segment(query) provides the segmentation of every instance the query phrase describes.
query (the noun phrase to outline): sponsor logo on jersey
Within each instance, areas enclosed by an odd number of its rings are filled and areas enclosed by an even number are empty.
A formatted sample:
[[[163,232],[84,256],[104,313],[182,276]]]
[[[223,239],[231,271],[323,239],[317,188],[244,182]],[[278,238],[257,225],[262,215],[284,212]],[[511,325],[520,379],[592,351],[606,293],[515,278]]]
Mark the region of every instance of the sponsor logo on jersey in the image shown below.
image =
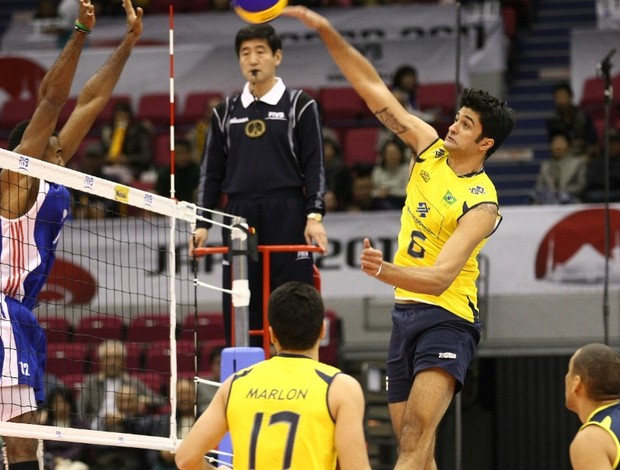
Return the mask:
[[[248,122],[249,120],[248,116],[243,118],[231,118],[229,122],[231,124],[235,124]]]
[[[285,113],[283,112],[278,112],[270,111],[266,119],[271,120],[285,120],[287,119]]]
[[[470,193],[474,195],[482,195],[486,194],[486,192],[485,188],[479,185],[477,185],[477,186],[469,188]]]
[[[444,148],[440,148],[436,150],[435,151],[435,158],[440,158],[444,156],[446,152]]]
[[[420,176],[425,182],[429,182],[431,178],[429,173],[427,171],[423,170],[420,171]]]
[[[438,354],[438,358],[443,359],[456,359],[456,354],[451,352],[441,352]]]
[[[416,211],[421,218],[425,218],[428,213],[431,210],[425,202],[419,202],[417,206]]]

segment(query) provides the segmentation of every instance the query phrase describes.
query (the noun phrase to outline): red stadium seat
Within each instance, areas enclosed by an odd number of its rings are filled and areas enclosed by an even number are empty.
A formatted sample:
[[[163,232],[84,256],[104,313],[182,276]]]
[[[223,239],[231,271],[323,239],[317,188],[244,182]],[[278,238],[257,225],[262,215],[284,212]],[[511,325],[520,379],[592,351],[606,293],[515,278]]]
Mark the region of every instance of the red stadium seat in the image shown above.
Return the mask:
[[[143,368],[144,343],[124,342],[126,349],[125,368],[129,370],[138,370]]]
[[[353,88],[347,87],[324,87],[319,90],[319,103],[325,125],[336,125],[350,124],[358,120],[364,112],[365,103]]]
[[[85,378],[85,374],[67,374],[62,377],[62,381],[67,389],[73,392],[76,396],[82,389],[83,383]]]
[[[437,83],[421,84],[418,89],[417,93],[418,107],[423,111],[439,108],[443,116],[447,118],[452,118],[455,114],[457,95],[457,85],[453,82],[446,82],[444,83]]]
[[[595,119],[604,116],[605,90],[605,82],[602,78],[590,77],[584,82],[580,106],[583,110],[590,114]]]
[[[375,165],[377,160],[377,154],[376,145],[379,128],[375,127],[361,127],[357,128],[351,128],[346,131],[343,144],[344,156],[345,165],[351,166],[358,164]]]
[[[45,331],[48,344],[51,343],[65,343],[71,341],[72,327],[71,323],[65,317],[39,317],[38,320],[39,324]]]
[[[84,374],[90,372],[91,357],[91,353],[89,345],[85,343],[50,343],[47,347],[48,356],[47,359],[46,372],[61,378],[66,375],[77,374]]]
[[[131,319],[128,329],[126,338],[128,342],[147,343],[162,340],[167,340],[170,336],[170,316],[167,314],[141,314]]]
[[[170,94],[166,93],[148,93],[141,96],[138,103],[136,118],[140,120],[147,120],[156,128],[162,128],[168,126],[170,123]]]
[[[224,95],[220,92],[214,91],[205,91],[201,92],[192,92],[187,94],[185,99],[182,113],[179,114],[178,124],[183,124],[192,125],[205,115],[205,110],[208,103],[216,101],[221,101],[224,99]]]
[[[152,371],[129,371],[129,374],[133,377],[137,378],[141,382],[146,385],[149,389],[157,393],[162,393],[165,395],[169,387],[170,375]]]
[[[334,366],[338,366],[339,352],[342,333],[342,327],[341,320],[333,310],[326,310],[325,314],[326,332],[325,338],[321,342],[319,350],[319,357],[320,361]]]
[[[157,133],[154,137],[153,148],[154,153],[153,160],[154,163],[157,168],[166,168],[170,165],[171,161],[170,138],[170,133]]]
[[[122,340],[124,335],[124,325],[123,320],[119,317],[106,314],[95,314],[82,317],[75,329],[74,337],[74,341],[80,343],[98,343],[109,339]]]
[[[170,371],[170,356],[171,350],[167,342],[159,344],[158,348],[154,345],[145,349],[145,370],[168,374]],[[192,343],[184,343],[180,340],[177,344],[177,371],[182,372],[189,372],[195,370],[195,350]]]
[[[199,342],[210,340],[221,340],[225,338],[224,329],[223,316],[221,312],[200,312],[195,317],[192,313],[185,317],[182,326],[182,333],[181,338],[187,340],[193,340],[195,329],[197,332]]]

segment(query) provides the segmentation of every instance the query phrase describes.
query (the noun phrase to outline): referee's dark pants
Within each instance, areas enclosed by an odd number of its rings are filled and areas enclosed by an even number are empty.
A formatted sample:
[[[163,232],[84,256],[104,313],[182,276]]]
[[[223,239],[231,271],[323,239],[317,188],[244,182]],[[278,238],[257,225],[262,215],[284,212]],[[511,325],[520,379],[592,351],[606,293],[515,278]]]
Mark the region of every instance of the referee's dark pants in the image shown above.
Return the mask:
[[[258,245],[275,245],[306,244],[304,233],[307,220],[305,212],[305,200],[300,191],[283,191],[267,195],[229,196],[226,212],[245,218],[249,226],[256,230]],[[313,284],[313,258],[310,252],[271,253],[270,286],[271,291],[289,281],[301,281]],[[248,257],[248,276],[250,293],[249,320],[251,330],[262,329],[263,292],[262,253],[257,263]],[[227,344],[232,347],[231,334],[233,327],[231,319],[232,309],[232,300],[230,294],[223,294],[223,313]],[[228,288],[232,285],[230,258],[225,256],[223,266],[223,285]],[[250,345],[262,347],[262,336],[250,336]],[[224,229],[222,235],[223,243],[228,246],[230,235],[229,229]]]

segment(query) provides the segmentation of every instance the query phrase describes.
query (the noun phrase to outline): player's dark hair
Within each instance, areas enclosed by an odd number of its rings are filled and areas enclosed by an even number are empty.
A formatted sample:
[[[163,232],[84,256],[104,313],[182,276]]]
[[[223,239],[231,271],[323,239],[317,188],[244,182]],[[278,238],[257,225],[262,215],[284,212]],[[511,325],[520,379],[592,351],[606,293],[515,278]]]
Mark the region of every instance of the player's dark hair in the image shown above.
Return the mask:
[[[580,376],[586,387],[589,396],[592,400],[601,401],[620,398],[620,354],[612,348],[603,344],[593,343],[580,348],[573,358],[572,369],[573,374]]]
[[[464,89],[460,99],[460,103],[459,108],[464,107],[470,108],[479,115],[482,128],[480,139],[486,137],[494,140],[494,145],[486,152],[485,159],[488,159],[493,153],[509,135],[514,126],[516,119],[514,110],[508,107],[506,101],[501,101],[482,90],[470,89]]]
[[[280,38],[272,26],[268,24],[256,24],[254,25],[249,25],[243,28],[238,31],[235,40],[235,45],[237,57],[239,56],[242,43],[249,40],[262,39],[266,40],[273,54],[282,49],[282,43]]]
[[[20,122],[14,127],[9,136],[8,143],[8,150],[13,151],[21,142],[24,133],[30,121],[26,120]]]
[[[30,122],[29,120],[24,120],[17,124],[10,133],[7,146],[8,146],[8,150],[12,151],[21,143],[24,133]],[[58,134],[57,132],[53,132],[52,135],[57,136]]]
[[[289,350],[298,351],[310,349],[319,338],[325,314],[323,301],[318,291],[311,285],[304,282],[292,281],[284,284],[273,291],[268,301],[268,315],[269,323],[282,348]]]

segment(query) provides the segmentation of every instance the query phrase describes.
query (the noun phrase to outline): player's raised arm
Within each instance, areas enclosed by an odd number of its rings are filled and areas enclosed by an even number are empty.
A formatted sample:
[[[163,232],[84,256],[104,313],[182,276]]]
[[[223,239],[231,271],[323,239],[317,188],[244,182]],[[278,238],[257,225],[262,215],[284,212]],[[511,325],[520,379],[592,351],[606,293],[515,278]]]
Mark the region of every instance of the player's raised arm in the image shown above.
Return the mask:
[[[65,125],[60,132],[59,137],[63,152],[63,158],[66,163],[74,155],[83,139],[87,134],[96,118],[102,111],[109,99],[119,79],[123,69],[135,45],[138,41],[143,31],[143,26],[142,22],[143,12],[142,8],[134,9],[131,0],[123,0],[123,6],[126,12],[127,30],[122,42],[110,56],[101,68],[88,80],[80,94],[75,109]]]
[[[293,17],[297,18],[310,28],[317,31],[334,61],[348,81],[364,100],[369,108],[386,127],[413,148],[416,152],[425,148],[437,138],[437,133],[433,127],[407,112],[398,101],[383,81],[371,63],[340,34],[326,18],[302,6],[289,6],[283,10],[282,15]]]
[[[28,126],[25,130],[20,144],[14,151],[36,158],[41,158],[48,143],[48,139],[55,129],[58,117],[69,95],[78,63],[87,35],[86,31],[91,31],[95,23],[95,12],[94,7],[89,0],[75,0],[80,2],[79,17],[75,19],[80,28],[76,27],[70,39],[42,81],[38,93],[38,104]]]

